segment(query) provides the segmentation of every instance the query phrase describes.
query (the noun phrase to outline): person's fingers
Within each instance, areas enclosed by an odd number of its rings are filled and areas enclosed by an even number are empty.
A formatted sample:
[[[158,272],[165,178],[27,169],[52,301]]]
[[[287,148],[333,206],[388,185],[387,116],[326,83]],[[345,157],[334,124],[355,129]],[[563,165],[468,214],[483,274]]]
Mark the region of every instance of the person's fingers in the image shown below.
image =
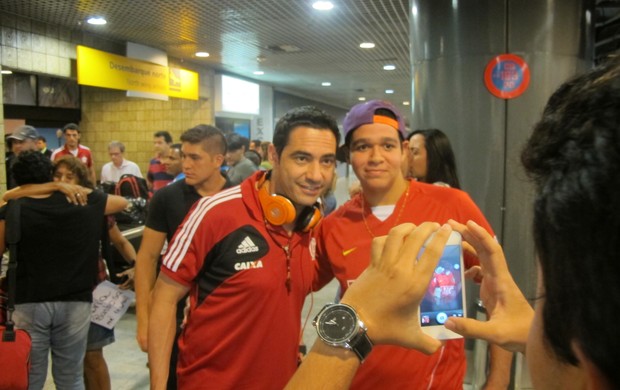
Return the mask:
[[[477,258],[478,256],[478,255],[474,247],[466,241],[462,241],[462,245],[463,249],[464,252],[469,254]]]
[[[466,318],[449,317],[444,324],[446,328],[467,338],[476,338],[485,340],[495,342],[495,328],[487,321],[479,321],[474,319]]]
[[[76,196],[76,200],[78,201],[78,204],[82,205],[82,206],[87,204],[87,197],[85,193],[81,191],[78,191],[75,196]]]
[[[415,349],[423,353],[428,355],[432,354],[438,350],[442,345],[440,341],[424,333],[420,333],[420,337],[416,341]]]
[[[376,237],[372,240],[371,245],[371,265],[377,267],[381,264],[382,258],[383,249],[385,245],[387,236],[379,236],[381,237]]]
[[[403,255],[402,249],[404,240],[416,227],[414,224],[408,223],[404,223],[391,229],[386,239],[381,256],[381,261],[383,265],[388,266],[395,264]]]
[[[432,238],[426,245],[424,252],[416,264],[416,270],[421,278],[429,279],[436,268],[443,252],[446,244],[452,231],[452,229],[450,225],[445,224],[437,230]],[[437,223],[432,226],[428,227],[437,229]]]
[[[469,269],[465,271],[464,275],[466,279],[468,279],[472,280],[476,283],[481,283],[484,275],[483,272],[482,268],[479,266],[473,266],[469,268]]]

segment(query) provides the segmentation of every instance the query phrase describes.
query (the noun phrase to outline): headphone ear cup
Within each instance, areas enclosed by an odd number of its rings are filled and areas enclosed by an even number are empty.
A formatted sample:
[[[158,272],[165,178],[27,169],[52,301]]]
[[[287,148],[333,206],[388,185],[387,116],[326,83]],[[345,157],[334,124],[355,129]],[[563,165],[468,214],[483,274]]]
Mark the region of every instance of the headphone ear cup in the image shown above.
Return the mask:
[[[322,214],[320,208],[315,205],[313,206],[304,208],[297,220],[296,226],[296,230],[300,231],[307,232],[316,226],[322,218]]]
[[[295,220],[296,212],[295,208],[291,201],[285,197],[278,195],[272,195],[268,193],[265,186],[261,186],[259,190],[259,198],[266,220],[273,225],[279,226],[293,222]]]

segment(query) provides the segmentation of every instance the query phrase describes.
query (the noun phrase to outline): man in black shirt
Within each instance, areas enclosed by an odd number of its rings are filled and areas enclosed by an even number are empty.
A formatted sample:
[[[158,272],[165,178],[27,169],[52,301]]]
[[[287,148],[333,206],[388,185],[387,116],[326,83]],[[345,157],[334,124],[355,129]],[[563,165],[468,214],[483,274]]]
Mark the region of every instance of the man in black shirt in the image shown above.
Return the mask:
[[[136,292],[137,341],[143,351],[147,352],[147,340],[149,301],[150,294],[156,281],[158,260],[166,242],[171,240],[178,227],[195,202],[202,197],[212,195],[230,186],[228,179],[219,172],[225,157],[227,146],[225,137],[219,129],[208,125],[199,125],[181,134],[184,179],[175,182],[157,191],[151,200],[141,244],[136,259],[135,288]],[[172,352],[168,389],[176,388],[176,347]],[[183,317],[183,308],[184,302],[182,299],[177,312],[177,318],[179,325]]]

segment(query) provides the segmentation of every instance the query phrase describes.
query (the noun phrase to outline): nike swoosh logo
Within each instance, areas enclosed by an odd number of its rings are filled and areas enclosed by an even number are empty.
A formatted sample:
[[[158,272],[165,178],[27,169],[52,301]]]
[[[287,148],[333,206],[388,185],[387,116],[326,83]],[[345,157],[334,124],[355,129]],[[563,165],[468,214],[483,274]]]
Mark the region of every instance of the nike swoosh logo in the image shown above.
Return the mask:
[[[355,247],[347,250],[343,250],[342,254],[344,255],[342,256],[347,256],[358,248]]]

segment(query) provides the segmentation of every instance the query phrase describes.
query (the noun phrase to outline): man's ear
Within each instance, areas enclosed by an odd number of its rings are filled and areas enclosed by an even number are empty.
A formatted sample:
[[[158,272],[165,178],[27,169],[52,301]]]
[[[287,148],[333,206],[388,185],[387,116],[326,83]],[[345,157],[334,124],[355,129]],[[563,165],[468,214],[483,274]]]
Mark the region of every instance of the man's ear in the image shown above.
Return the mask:
[[[275,148],[274,144],[269,144],[268,149],[268,158],[269,162],[273,165],[275,165],[279,164],[279,157],[277,154],[276,148]]]
[[[586,389],[591,390],[610,390],[614,388],[609,382],[608,378],[602,373],[598,366],[587,357],[583,352],[581,348],[574,340],[572,343],[572,348],[578,360],[583,372],[584,378],[586,381]]]

